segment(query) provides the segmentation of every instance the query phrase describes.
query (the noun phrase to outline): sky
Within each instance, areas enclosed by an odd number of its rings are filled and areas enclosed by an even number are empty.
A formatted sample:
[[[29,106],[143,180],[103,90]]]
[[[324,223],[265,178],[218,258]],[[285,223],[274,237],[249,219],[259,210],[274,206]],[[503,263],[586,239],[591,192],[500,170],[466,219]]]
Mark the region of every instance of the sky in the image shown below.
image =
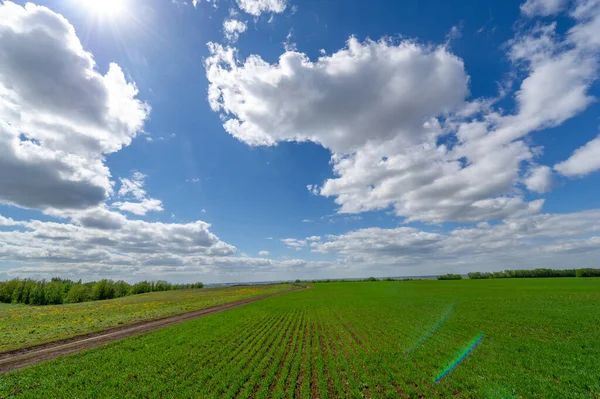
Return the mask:
[[[62,277],[87,280],[107,278],[132,282],[144,279],[211,283],[300,279],[417,276],[511,269],[597,267],[600,249],[600,88],[597,81],[600,63],[600,0],[453,1],[265,0],[40,0],[35,3],[0,1],[0,279]]]

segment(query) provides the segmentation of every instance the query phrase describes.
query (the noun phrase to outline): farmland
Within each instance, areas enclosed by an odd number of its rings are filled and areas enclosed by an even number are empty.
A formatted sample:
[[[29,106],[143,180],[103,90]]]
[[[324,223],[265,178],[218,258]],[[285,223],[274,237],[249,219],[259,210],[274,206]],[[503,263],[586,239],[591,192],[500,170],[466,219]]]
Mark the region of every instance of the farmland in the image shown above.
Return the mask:
[[[314,288],[268,299],[201,319],[191,321],[0,376],[0,397],[141,397],[310,398],[369,397],[378,398],[410,397],[539,398],[594,398],[600,396],[600,383],[597,360],[600,356],[600,279],[559,279],[375,282],[315,284]],[[438,383],[433,381],[476,337],[482,337],[479,345],[450,373]]]
[[[290,290],[291,286],[287,284],[276,285],[201,289],[149,293],[110,300],[51,306],[29,306],[0,304],[0,352],[27,346],[45,343],[140,321],[160,318],[264,295]]]

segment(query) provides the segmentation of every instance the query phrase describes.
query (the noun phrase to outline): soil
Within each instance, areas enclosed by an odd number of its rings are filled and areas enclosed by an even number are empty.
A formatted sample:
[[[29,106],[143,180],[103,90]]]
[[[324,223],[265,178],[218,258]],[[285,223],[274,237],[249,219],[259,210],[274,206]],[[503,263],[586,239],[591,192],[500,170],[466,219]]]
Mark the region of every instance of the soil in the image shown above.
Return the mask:
[[[292,290],[229,303],[159,319],[143,321],[123,326],[108,329],[71,338],[5,352],[0,354],[0,373],[5,373],[53,359],[57,357],[91,348],[114,341],[149,332],[172,325],[206,316],[249,304],[260,300],[297,291]],[[293,284],[301,289],[306,289],[310,287]]]

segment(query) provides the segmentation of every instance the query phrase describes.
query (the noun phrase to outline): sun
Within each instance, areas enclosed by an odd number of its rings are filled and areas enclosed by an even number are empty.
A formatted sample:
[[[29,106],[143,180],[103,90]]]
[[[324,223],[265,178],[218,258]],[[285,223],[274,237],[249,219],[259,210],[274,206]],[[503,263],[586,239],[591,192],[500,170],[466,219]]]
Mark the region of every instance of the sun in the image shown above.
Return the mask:
[[[123,12],[125,8],[125,0],[80,0],[88,10],[96,15],[103,16],[117,16]]]

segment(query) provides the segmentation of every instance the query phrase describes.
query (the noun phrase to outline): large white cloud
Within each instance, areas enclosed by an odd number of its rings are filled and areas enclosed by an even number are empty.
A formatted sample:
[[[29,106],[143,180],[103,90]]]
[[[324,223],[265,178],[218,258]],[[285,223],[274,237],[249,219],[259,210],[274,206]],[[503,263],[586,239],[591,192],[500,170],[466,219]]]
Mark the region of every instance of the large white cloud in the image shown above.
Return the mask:
[[[408,145],[420,141],[420,136],[429,134],[422,125],[437,115],[454,110],[461,105],[468,92],[467,86],[468,80],[461,61],[443,48],[428,48],[409,42],[403,42],[397,45],[386,41],[362,43],[351,37],[345,48],[330,56],[324,56],[312,63],[305,54],[287,50],[281,57],[278,64],[271,65],[257,56],[251,56],[241,65],[237,62],[235,50],[211,43],[209,47],[212,55],[206,60],[207,76],[210,82],[209,98],[212,109],[223,112],[227,119],[224,126],[230,134],[251,145],[272,145],[282,140],[315,141],[336,152],[351,152],[371,141],[379,142],[401,135]]]
[[[136,98],[138,93],[136,85],[127,81],[119,65],[111,64],[105,76],[98,72],[92,55],[84,50],[73,28],[66,19],[47,8],[29,4],[24,7],[5,1],[0,7],[0,148],[3,155],[0,159],[0,202],[36,209],[83,209],[103,203],[113,192],[110,173],[104,162],[104,156],[114,152],[129,144],[142,128],[150,107]]]
[[[305,54],[293,51],[284,52],[277,63],[269,64],[256,54],[240,61],[235,49],[209,43],[211,55],[205,64],[210,84],[208,96],[213,111],[220,112],[227,132],[250,145],[274,145],[281,141],[311,141],[331,150],[334,177],[320,185],[309,185],[310,192],[333,198],[344,214],[392,208],[408,221],[441,223],[449,221],[468,222],[516,217],[541,212],[543,200],[527,202],[524,189],[543,194],[551,189],[551,168],[535,163],[540,152],[526,136],[531,132],[559,125],[584,110],[595,99],[588,93],[598,70],[598,47],[592,33],[600,14],[595,1],[578,2],[571,14],[576,25],[563,35],[556,33],[556,24],[540,25],[518,35],[508,45],[508,57],[524,78],[513,95],[515,109],[509,113],[496,106],[494,99],[468,99],[468,79],[461,60],[444,47],[432,48],[408,41],[393,43],[385,40],[360,42],[352,37],[343,49],[312,62]]]

